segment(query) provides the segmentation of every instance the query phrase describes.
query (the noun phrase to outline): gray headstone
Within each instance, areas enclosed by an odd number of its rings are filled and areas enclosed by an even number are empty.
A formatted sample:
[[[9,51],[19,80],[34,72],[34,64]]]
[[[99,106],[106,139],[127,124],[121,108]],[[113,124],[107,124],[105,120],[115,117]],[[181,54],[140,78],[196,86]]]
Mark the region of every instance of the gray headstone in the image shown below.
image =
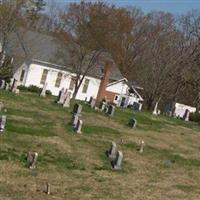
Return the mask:
[[[115,142],[112,142],[108,151],[107,152],[107,156],[112,160],[114,160],[116,158],[117,152],[117,146]]]
[[[118,150],[116,158],[114,158],[116,159],[111,162],[113,169],[117,170],[121,170],[122,167],[121,167],[123,159],[123,154],[120,150],[119,152]]]
[[[71,92],[67,92],[66,97],[63,104],[63,107],[70,107],[70,102]]]
[[[81,134],[81,132],[83,121],[79,119],[77,125],[75,129],[76,131],[76,133]]]
[[[142,108],[142,104],[137,102],[134,102],[133,105],[133,110],[138,111],[140,111]]]
[[[106,102],[105,101],[101,101],[100,105],[99,106],[100,111],[104,111],[106,106]]]
[[[137,120],[135,118],[131,118],[128,123],[128,124],[131,128],[135,128],[137,125]]]
[[[4,115],[0,116],[0,132],[3,132],[5,128],[6,122],[6,117],[7,116]]]
[[[57,101],[58,104],[63,104],[64,100],[64,94],[65,92],[63,87],[59,92],[58,98]]]
[[[17,89],[18,85],[18,81],[15,79],[14,78],[11,88],[11,92],[14,92],[15,93]]]
[[[97,100],[91,97],[91,99],[90,104],[89,104],[91,108],[95,108],[96,101]]]
[[[79,117],[77,114],[73,114],[72,117],[71,123],[73,128],[76,128],[77,126],[78,121]]]
[[[115,106],[113,105],[109,105],[107,114],[111,116],[113,116],[115,111]]]
[[[77,102],[74,106],[73,110],[73,114],[75,114],[80,115],[80,114],[82,110],[82,105],[81,104],[77,104]]]
[[[36,168],[36,164],[38,156],[38,153],[36,152],[28,152],[27,157],[28,166],[31,170],[32,169]]]
[[[187,109],[186,108],[183,118],[184,121],[189,121],[190,111]]]
[[[6,82],[5,86],[5,90],[7,90],[8,91],[10,87],[9,83]]]
[[[40,94],[41,97],[46,97],[47,83],[45,83]]]
[[[87,97],[85,97],[84,103],[87,104],[88,102],[87,101]]]

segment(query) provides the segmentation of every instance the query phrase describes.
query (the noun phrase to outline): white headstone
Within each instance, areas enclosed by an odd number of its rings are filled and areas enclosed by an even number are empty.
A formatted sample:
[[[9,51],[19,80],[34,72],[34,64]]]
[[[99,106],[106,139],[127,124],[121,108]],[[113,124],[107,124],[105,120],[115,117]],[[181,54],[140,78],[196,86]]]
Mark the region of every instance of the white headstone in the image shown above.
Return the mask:
[[[76,133],[81,134],[81,132],[83,121],[79,119],[76,127]]]
[[[1,85],[0,83],[0,89],[4,89],[5,88],[5,84],[6,84],[5,80],[0,80]]]
[[[139,152],[142,153],[144,152],[144,145],[145,145],[144,141],[141,141],[140,148]]]
[[[38,156],[38,153],[36,152],[28,152],[27,156],[27,160],[29,168],[32,169],[36,168],[36,164]]]
[[[40,94],[41,97],[46,97],[47,83],[45,83]]]
[[[107,153],[107,156],[112,160],[116,158],[117,152],[117,146],[115,142],[112,142],[110,147]]]
[[[63,104],[63,107],[70,107],[70,102],[71,92],[67,92],[66,97]]]
[[[6,117],[7,116],[4,115],[0,116],[0,132],[3,132],[5,128],[6,122]]]
[[[106,102],[105,101],[101,101],[100,106],[99,107],[100,111],[104,111],[104,110],[106,106]]]
[[[59,92],[58,98],[57,101],[58,104],[63,104],[64,100],[65,94],[64,88],[62,88]]]

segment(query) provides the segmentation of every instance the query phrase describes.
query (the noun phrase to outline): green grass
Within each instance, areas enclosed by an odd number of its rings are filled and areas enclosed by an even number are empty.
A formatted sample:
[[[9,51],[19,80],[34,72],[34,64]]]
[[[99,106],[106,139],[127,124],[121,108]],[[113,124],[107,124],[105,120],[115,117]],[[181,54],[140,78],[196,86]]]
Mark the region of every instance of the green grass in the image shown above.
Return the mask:
[[[195,195],[199,194],[198,188],[200,181],[199,176],[197,176],[200,165],[199,148],[199,133],[200,127],[196,123],[188,122],[164,116],[153,116],[147,112],[135,112],[130,109],[126,109],[116,108],[114,116],[110,117],[99,111],[92,109],[87,105],[79,101],[72,101],[69,109],[65,108],[55,103],[55,97],[49,96],[45,98],[40,98],[37,94],[26,92],[22,92],[18,95],[5,91],[0,91],[0,100],[5,103],[7,110],[6,114],[7,118],[6,130],[0,137],[0,171],[2,172],[0,178],[0,199],[24,199],[29,200],[34,196],[38,199],[45,199],[45,194],[41,193],[44,184],[48,181],[52,186],[52,194],[55,199],[127,199],[132,199],[136,198],[129,194],[134,194],[142,199],[149,199],[149,194],[153,194],[153,190],[162,197],[163,192],[162,188],[157,186],[148,184],[152,181],[161,184],[164,176],[166,183],[166,192],[172,185],[178,189],[186,193],[190,194],[191,200],[196,200]],[[110,162],[105,153],[109,148],[111,141],[116,142],[118,150],[122,150],[124,157],[121,171],[113,171]],[[82,134],[76,134],[70,124],[71,114],[75,102],[81,103],[83,107],[81,119],[83,120]],[[30,172],[27,166],[25,154],[30,151],[37,151],[39,155],[36,169]],[[138,122],[138,126],[132,130],[128,125],[128,122],[131,117],[135,117]],[[138,150],[141,139],[145,141],[144,153],[140,154]],[[178,176],[177,182],[172,181],[174,176]],[[156,199],[161,200],[154,195],[151,199]],[[188,181],[188,185],[184,183],[184,179]],[[32,186],[35,188],[27,187],[23,185]],[[176,197],[168,197],[176,200]],[[180,135],[183,131],[184,135]],[[152,189],[152,193],[148,192]]]
[[[83,132],[86,134],[103,135],[118,135],[121,133],[117,130],[112,128],[99,126],[95,126],[89,125],[91,126],[85,125],[83,127]]]

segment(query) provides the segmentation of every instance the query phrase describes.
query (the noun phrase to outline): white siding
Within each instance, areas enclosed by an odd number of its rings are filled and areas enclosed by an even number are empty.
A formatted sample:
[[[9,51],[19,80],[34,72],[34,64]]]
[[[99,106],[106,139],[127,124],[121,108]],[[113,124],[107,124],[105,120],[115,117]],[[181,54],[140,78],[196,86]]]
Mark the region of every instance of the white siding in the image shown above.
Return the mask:
[[[34,85],[41,88],[44,86],[40,83],[42,75],[44,69],[47,69],[48,71],[46,82],[47,82],[47,90],[51,91],[53,95],[57,96],[59,92],[62,88],[68,89],[70,84],[71,78],[73,76],[75,76],[75,74],[57,69],[55,68],[51,68],[46,66],[35,64],[30,64],[29,68],[26,68],[26,75],[27,75],[24,83],[20,83],[26,86]],[[76,99],[83,100],[87,97],[89,99],[92,95],[95,99],[96,98],[98,91],[100,83],[100,79],[98,79],[86,76],[85,78],[89,79],[89,83],[88,88],[86,93],[82,93],[83,85],[85,80],[83,80],[83,82],[79,89],[78,93],[77,94]],[[61,81],[60,87],[55,87],[57,76],[60,71],[63,75]],[[21,72],[24,67],[20,67],[14,76],[18,81],[20,78]]]
[[[111,85],[106,88],[107,91],[119,94],[127,94],[128,87],[126,83],[124,81],[120,81],[122,82],[119,82],[115,84]]]
[[[191,113],[197,112],[196,111],[196,109],[197,108],[186,105],[178,103],[176,103],[175,106],[175,112],[174,113],[176,117],[181,117],[182,119],[184,115],[187,108],[190,112]]]

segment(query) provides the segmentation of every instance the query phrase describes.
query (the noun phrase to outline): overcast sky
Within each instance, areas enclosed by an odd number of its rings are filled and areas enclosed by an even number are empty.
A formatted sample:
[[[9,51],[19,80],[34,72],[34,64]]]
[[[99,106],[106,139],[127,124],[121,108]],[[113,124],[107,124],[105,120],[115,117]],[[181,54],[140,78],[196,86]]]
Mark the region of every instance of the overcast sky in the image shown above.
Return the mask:
[[[171,12],[175,14],[181,14],[189,11],[193,9],[199,9],[200,11],[200,0],[104,0],[104,2],[106,2],[110,4],[114,4],[118,6],[124,6],[122,7],[131,6],[135,6],[141,8],[144,12],[148,12],[154,10],[159,10]],[[72,2],[80,2],[80,0],[56,0],[60,5]],[[96,0],[91,0],[94,1]],[[48,1],[50,0],[46,0]]]

